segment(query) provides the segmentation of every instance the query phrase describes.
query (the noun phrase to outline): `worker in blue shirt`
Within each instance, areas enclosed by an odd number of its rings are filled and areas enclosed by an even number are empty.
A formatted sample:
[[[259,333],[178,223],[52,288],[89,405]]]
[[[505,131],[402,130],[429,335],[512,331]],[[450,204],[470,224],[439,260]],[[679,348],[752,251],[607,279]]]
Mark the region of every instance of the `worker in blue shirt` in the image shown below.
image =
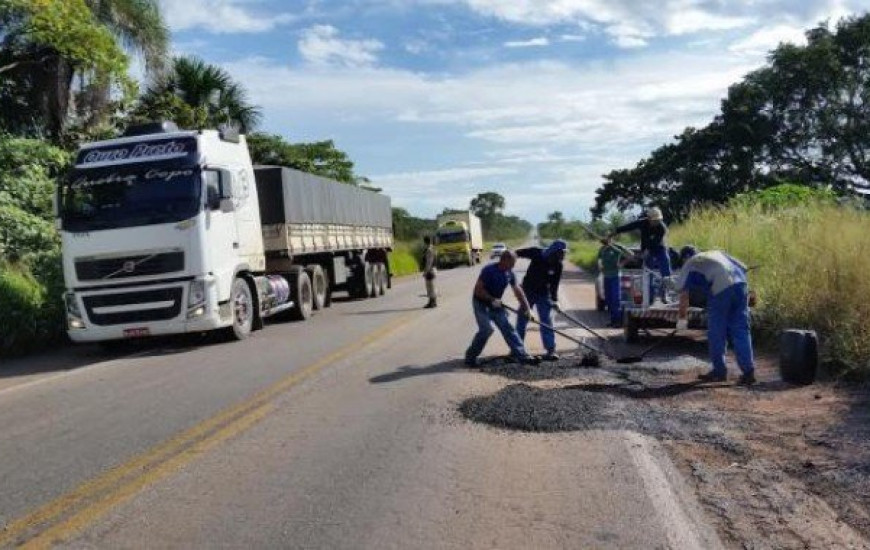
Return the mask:
[[[558,238],[545,249],[538,247],[532,247],[516,250],[517,257],[531,260],[521,285],[523,291],[532,308],[536,308],[540,320],[542,324],[540,330],[543,345],[546,352],[542,359],[546,361],[555,361],[559,359],[556,349],[555,335],[552,329],[552,309],[558,307],[558,291],[563,269],[563,263],[567,250],[567,242]],[[516,329],[520,339],[524,341],[529,318],[521,315],[517,321]]]
[[[681,249],[681,257],[685,262],[675,282],[676,289],[680,291],[679,311],[677,329],[686,331],[688,324],[689,292],[694,289],[702,289],[707,292],[708,341],[712,370],[699,376],[700,380],[717,382],[727,380],[725,355],[729,338],[742,373],[738,383],[744,385],[755,384],[754,363],[750,326],[749,300],[747,284],[747,266],[722,251],[710,251],[698,253],[694,247],[688,246]]]
[[[640,232],[641,242],[641,250],[644,260],[644,264],[647,269],[659,273],[662,279],[672,276],[672,269],[666,239],[668,229],[663,220],[662,211],[655,206],[646,211],[646,216],[635,221],[618,227],[607,238],[611,239],[619,234],[637,230]],[[658,295],[665,301],[664,285],[651,280],[652,296]]]
[[[501,333],[510,349],[512,358],[523,364],[538,364],[540,359],[528,354],[519,336],[510,322],[501,300],[505,290],[510,286],[520,304],[520,315],[531,317],[531,311],[527,298],[519,286],[512,270],[515,265],[517,257],[513,251],[507,250],[501,255],[499,262],[487,265],[481,272],[474,288],[472,303],[478,330],[465,354],[465,365],[472,367],[477,366],[477,360],[494,330],[492,324],[494,323]]]

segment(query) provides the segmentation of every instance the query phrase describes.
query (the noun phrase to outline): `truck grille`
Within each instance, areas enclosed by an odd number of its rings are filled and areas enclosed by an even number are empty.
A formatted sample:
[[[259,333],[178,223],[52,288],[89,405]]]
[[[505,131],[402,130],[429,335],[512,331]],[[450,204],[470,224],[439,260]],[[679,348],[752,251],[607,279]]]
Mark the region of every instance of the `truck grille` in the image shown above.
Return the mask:
[[[184,271],[184,253],[180,251],[169,252],[103,259],[86,260],[82,259],[75,262],[75,268],[78,281],[89,281],[105,279],[117,279],[155,275]]]
[[[178,287],[164,289],[100,295],[83,297],[83,303],[88,317],[94,324],[102,326],[157,321],[173,319],[180,314],[182,307],[183,288]],[[137,310],[99,313],[95,311],[101,308],[110,308],[114,306],[134,306],[142,304],[143,310]],[[150,306],[162,303],[172,303],[168,305],[154,308]]]

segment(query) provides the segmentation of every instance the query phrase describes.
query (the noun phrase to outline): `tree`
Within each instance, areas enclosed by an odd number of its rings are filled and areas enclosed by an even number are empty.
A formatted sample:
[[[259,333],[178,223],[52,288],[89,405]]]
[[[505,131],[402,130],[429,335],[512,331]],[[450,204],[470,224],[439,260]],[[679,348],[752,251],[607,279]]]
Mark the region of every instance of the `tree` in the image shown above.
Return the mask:
[[[198,127],[217,127],[224,124],[235,125],[245,134],[255,128],[261,118],[260,109],[248,101],[247,92],[239,83],[235,82],[229,73],[217,66],[209,64],[195,57],[175,57],[172,62],[170,70],[159,78],[143,95],[133,114],[137,119],[155,120],[166,114],[166,110],[179,109],[179,118],[191,118],[199,122],[202,117],[199,113],[204,114],[204,124]],[[173,103],[166,98],[171,95],[178,98],[197,115],[191,117],[189,112],[179,103]]]
[[[255,133],[247,136],[248,145],[254,164],[261,164],[285,166],[351,184],[374,189],[367,178],[355,175],[353,168],[354,164],[346,153],[336,148],[333,141],[329,140],[311,143],[290,143],[281,136]]]
[[[83,0],[6,0],[0,7],[0,111],[0,120],[7,131],[39,133],[43,131],[56,138],[60,137],[67,120],[73,77],[78,74],[82,79],[107,86],[126,83],[127,58],[116,42],[109,28],[101,23]]]
[[[870,189],[870,99],[867,84],[870,80],[870,19],[869,15],[841,20],[834,31],[823,25],[808,31],[806,46],[781,45],[771,53],[768,65],[750,74],[729,89],[720,113],[710,124],[701,129],[689,128],[670,143],[658,148],[631,169],[615,170],[604,176],[605,183],[597,192],[593,215],[599,217],[612,206],[621,211],[654,204],[661,206],[667,219],[680,220],[696,207],[707,204],[721,204],[738,194],[770,187],[786,181],[816,188],[831,187],[843,195],[856,188]]]
[[[471,200],[470,209],[482,220],[485,225],[493,219],[496,214],[502,213],[505,207],[505,200],[503,196],[495,192],[485,192],[479,194]]]

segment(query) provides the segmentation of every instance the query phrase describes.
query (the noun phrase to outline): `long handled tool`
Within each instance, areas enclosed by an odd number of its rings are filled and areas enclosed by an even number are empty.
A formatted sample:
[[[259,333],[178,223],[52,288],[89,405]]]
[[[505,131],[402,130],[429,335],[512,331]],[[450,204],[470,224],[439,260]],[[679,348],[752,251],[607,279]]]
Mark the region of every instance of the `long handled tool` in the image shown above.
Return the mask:
[[[609,339],[605,337],[598,332],[594,330],[589,326],[578,319],[568,314],[563,310],[559,307],[557,305],[554,309],[563,316],[571,322],[584,330],[588,332],[600,340],[605,343],[609,343]]]
[[[530,319],[530,321],[539,326],[553,331],[555,333],[592,351],[603,355],[611,359],[620,364],[633,364],[642,362],[647,354],[661,345],[676,334],[676,330],[663,340],[654,344],[642,352],[638,355],[631,355],[619,357],[615,357],[603,350],[592,346],[560,330],[550,326],[535,319]],[[503,304],[504,308],[518,315],[523,315],[520,311],[507,305]]]
[[[541,322],[533,318],[529,321],[543,328],[551,330],[555,333],[587,349],[596,353],[602,354],[612,359],[614,359],[611,355],[602,350],[590,345],[585,342],[570,335],[560,330]],[[502,303],[502,307],[518,315],[525,315],[518,310]]]

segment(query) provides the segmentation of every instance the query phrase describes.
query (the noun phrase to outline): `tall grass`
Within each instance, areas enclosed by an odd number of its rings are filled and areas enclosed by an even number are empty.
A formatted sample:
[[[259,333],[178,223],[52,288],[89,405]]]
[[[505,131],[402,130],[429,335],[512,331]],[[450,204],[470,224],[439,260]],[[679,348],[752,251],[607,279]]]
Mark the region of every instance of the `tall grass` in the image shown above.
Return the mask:
[[[402,276],[414,274],[420,272],[421,268],[419,263],[422,258],[423,252],[422,242],[396,242],[389,258],[391,271],[394,276]]]
[[[602,245],[599,242],[591,240],[581,240],[579,241],[572,241],[569,245],[569,260],[576,265],[588,273],[593,275],[597,273],[598,269],[597,261],[598,257],[598,253]]]
[[[672,247],[693,244],[703,249],[721,249],[757,268],[750,271],[750,285],[760,298],[755,313],[755,327],[762,337],[774,337],[784,328],[816,329],[820,336],[824,358],[846,374],[870,375],[870,230],[870,215],[861,210],[822,203],[805,205],[776,209],[758,205],[740,204],[723,209],[711,209],[695,212],[686,223],[671,229],[669,240]]]

